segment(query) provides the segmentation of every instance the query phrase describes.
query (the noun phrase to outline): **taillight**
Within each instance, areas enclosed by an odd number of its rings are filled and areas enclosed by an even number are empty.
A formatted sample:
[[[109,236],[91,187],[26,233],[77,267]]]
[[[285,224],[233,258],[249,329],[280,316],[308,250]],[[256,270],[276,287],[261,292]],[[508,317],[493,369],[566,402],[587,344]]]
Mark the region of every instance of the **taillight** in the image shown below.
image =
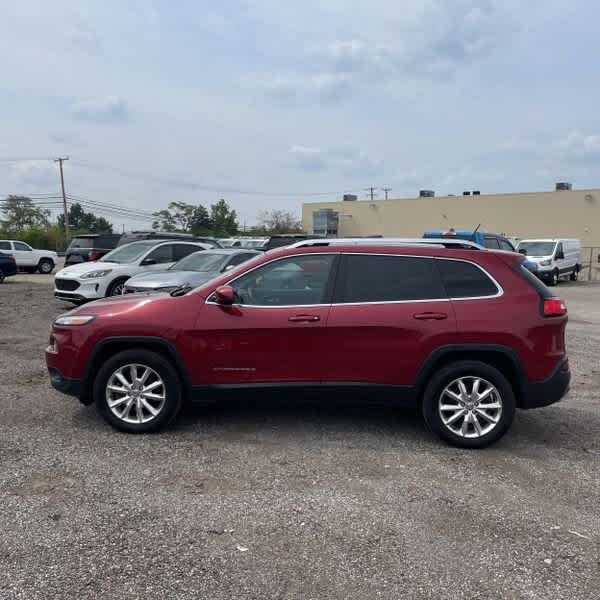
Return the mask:
[[[8,260],[14,263],[16,263],[15,257],[12,255],[8,255]]]
[[[557,298],[551,298],[549,299],[545,299],[543,303],[543,315],[546,317],[553,317],[562,316],[567,313],[566,303],[562,300]]]
[[[100,252],[96,250],[91,250],[93,251],[90,251],[88,258],[89,261],[94,261],[98,260],[102,256]]]

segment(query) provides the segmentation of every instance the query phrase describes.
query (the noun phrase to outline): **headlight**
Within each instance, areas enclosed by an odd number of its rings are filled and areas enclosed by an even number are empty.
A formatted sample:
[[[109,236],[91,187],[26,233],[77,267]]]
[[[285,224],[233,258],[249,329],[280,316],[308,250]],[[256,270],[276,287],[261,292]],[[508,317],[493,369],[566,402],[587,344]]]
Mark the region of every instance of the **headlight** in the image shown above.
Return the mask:
[[[95,319],[95,315],[74,315],[72,316],[66,315],[57,318],[54,323],[55,325],[62,326],[79,326],[84,325],[90,322]]]
[[[95,278],[100,278],[105,276],[111,273],[113,269],[106,269],[102,270],[98,270],[83,274],[81,277],[82,279]]]
[[[550,266],[551,264],[551,260],[542,260],[544,261],[540,261],[540,265],[543,266]]]

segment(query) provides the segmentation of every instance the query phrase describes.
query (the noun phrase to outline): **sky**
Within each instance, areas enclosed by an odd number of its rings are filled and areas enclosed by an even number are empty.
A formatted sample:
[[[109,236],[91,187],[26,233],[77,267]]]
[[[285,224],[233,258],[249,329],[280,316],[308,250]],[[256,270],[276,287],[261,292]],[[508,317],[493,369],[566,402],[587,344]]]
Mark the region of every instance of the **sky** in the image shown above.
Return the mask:
[[[208,205],[224,197],[249,227],[263,210],[284,209],[299,215],[302,202],[341,199],[343,193],[354,193],[364,200],[366,187],[391,188],[390,198],[415,197],[420,189],[433,189],[439,195],[477,189],[483,193],[549,190],[558,181],[571,181],[576,188],[600,187],[600,62],[596,48],[600,6],[596,0],[373,0],[364,3],[351,0],[223,0],[216,2],[186,0],[70,1],[0,0],[0,112],[0,198],[7,194],[57,194],[60,188],[57,166],[50,158],[69,155],[64,167],[67,193],[74,197],[134,209],[137,216],[105,215],[118,227],[149,227],[150,213],[176,201]]]

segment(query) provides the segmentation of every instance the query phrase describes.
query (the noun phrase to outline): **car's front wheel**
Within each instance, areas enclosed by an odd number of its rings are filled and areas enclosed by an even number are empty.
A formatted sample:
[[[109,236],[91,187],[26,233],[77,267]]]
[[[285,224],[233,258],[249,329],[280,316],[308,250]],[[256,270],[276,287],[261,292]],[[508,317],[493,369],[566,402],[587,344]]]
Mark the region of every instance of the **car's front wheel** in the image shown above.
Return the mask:
[[[128,278],[118,278],[110,284],[107,289],[106,296],[109,297],[123,295],[124,285]]]
[[[49,259],[41,259],[38,264],[37,270],[41,273],[44,274],[49,274],[53,271],[54,267],[55,266],[53,261]]]
[[[488,364],[477,361],[460,361],[446,366],[434,375],[425,389],[423,400],[423,412],[425,420],[432,431],[452,445],[465,448],[483,448],[495,442],[503,436],[509,428],[514,418],[516,402],[513,390],[510,383],[500,371]]]
[[[157,431],[170,423],[176,416],[180,409],[182,396],[180,379],[176,370],[169,360],[160,354],[143,349],[134,349],[121,352],[110,358],[100,369],[94,382],[93,393],[97,408],[102,417],[115,428],[125,432],[140,433]]]

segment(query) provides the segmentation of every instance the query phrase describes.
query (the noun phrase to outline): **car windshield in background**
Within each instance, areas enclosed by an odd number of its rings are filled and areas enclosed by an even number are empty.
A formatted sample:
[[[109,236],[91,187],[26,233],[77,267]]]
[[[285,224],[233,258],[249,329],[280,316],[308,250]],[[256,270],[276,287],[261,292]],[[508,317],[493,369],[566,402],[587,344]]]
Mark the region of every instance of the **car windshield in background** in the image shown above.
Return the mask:
[[[125,246],[121,246],[105,255],[99,262],[128,263],[135,261],[143,255],[147,251],[156,245],[156,241],[149,241],[147,242],[135,242]]]
[[[208,251],[193,253],[181,260],[171,267],[170,270],[175,271],[186,271],[209,272],[219,271],[221,266],[228,257],[228,255],[218,254],[212,254]]]
[[[545,256],[549,256],[553,254],[555,246],[555,242],[521,242],[518,247],[518,251],[523,254],[534,257]]]

